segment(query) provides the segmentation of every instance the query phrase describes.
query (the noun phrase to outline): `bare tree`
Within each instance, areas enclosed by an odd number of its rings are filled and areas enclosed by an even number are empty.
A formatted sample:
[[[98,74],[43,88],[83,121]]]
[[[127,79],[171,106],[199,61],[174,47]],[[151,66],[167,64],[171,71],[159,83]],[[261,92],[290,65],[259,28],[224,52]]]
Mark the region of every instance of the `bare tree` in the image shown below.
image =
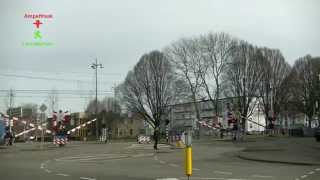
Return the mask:
[[[235,38],[231,37],[229,34],[223,33],[210,33],[207,35],[201,37],[201,42],[200,46],[202,55],[206,64],[205,66],[209,68],[208,71],[202,71],[201,75],[203,84],[208,96],[210,101],[213,103],[215,114],[215,116],[219,116],[219,112],[218,108],[219,100],[221,92],[221,84],[222,86],[221,79],[222,75],[226,69],[227,65],[231,62],[232,53],[235,48],[236,42]]]
[[[37,104],[33,103],[27,103],[25,104],[24,104],[21,106],[24,111],[28,110],[27,111],[27,113],[23,113],[23,118],[31,119],[35,119],[37,118],[38,106]]]
[[[10,88],[12,89],[8,90],[7,95],[5,96],[4,103],[4,107],[7,109],[5,110],[9,110],[9,109],[14,107],[15,101],[15,95],[16,97],[14,89]]]
[[[200,112],[197,101],[199,98],[200,93],[202,84],[201,74],[205,74],[205,72],[208,68],[203,64],[202,59],[199,48],[199,41],[195,39],[182,39],[177,42],[173,43],[170,47],[165,50],[166,54],[173,63],[175,67],[177,74],[186,80],[188,86],[188,90],[190,91],[193,104],[195,110],[196,118],[199,122],[200,118]]]
[[[99,119],[103,120],[98,122],[98,127],[102,127],[104,126],[108,128],[109,129],[111,129],[114,123],[123,119],[123,118],[121,115],[121,108],[120,103],[116,98],[110,97],[105,97],[102,101],[98,101],[98,119]],[[96,105],[96,103],[95,99],[92,99],[87,105],[85,112],[89,114],[93,117],[94,117]],[[102,129],[98,129],[99,131]],[[95,130],[92,131],[95,132]]]
[[[247,118],[252,115],[252,112],[255,106],[254,101],[258,96],[258,92],[259,84],[262,79],[262,73],[264,61],[261,51],[257,47],[253,46],[248,43],[244,41],[239,41],[233,52],[232,62],[228,66],[225,76],[225,80],[228,85],[229,96],[236,97],[237,101],[237,107],[241,114],[242,118],[242,127],[244,130]]]
[[[288,96],[286,96],[286,91],[283,86],[284,81],[290,73],[290,66],[285,60],[280,50],[274,49],[265,48],[261,48],[262,58],[265,60],[262,62],[264,67],[260,73],[263,75],[261,83],[259,89],[259,94],[262,101],[262,104],[264,108],[264,112],[266,119],[266,124],[271,123],[270,119],[277,117],[281,110],[281,108],[288,100]]]
[[[102,110],[105,110],[107,112],[112,112],[120,114],[121,112],[120,102],[115,98],[111,97],[106,97],[102,100],[101,104],[102,108]]]
[[[85,110],[85,112],[92,115],[93,114],[95,114],[96,104],[96,102],[94,98],[93,100],[89,101]],[[97,105],[98,103],[98,111],[96,112],[100,113],[103,109],[103,105],[102,102],[98,100]]]
[[[58,97],[58,90],[54,89],[53,89],[49,92],[48,96],[48,100],[49,108],[50,111],[49,112],[57,111],[58,107],[59,98]]]
[[[124,83],[123,94],[126,101],[127,108],[131,111],[137,113],[143,117],[151,126],[155,128],[155,132],[159,131],[161,121],[163,120],[161,116],[164,116],[168,106],[174,98],[174,94],[173,90],[174,82],[173,71],[170,63],[167,59],[164,54],[158,51],[153,51],[149,53],[142,56],[139,61],[135,66],[133,70],[128,73]],[[157,150],[157,138],[155,138],[155,147]]]
[[[308,120],[308,126],[311,127],[311,122],[314,115],[316,111],[316,105],[319,100],[319,82],[320,64],[320,60],[317,58],[313,58],[309,55],[297,59],[291,72],[291,74],[294,86],[291,89],[296,99],[292,100],[298,111],[304,113],[308,117],[307,122]]]

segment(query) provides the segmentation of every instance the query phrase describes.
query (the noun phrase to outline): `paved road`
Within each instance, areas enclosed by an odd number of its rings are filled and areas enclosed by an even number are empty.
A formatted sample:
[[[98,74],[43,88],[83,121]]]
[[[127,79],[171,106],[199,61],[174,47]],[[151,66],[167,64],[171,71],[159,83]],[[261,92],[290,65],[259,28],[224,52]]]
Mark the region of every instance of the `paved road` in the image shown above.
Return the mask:
[[[160,150],[156,152],[152,149],[152,145],[140,145],[133,143],[91,144],[86,144],[74,143],[62,148],[46,147],[45,150],[40,151],[38,145],[22,144],[18,144],[14,147],[7,149],[0,148],[0,179],[7,180],[25,180],[29,179],[68,180],[74,179],[91,180],[114,179],[125,180],[129,179],[134,180],[178,179],[182,180],[186,178],[183,171],[183,149],[171,149],[166,145],[161,145]],[[237,157],[237,153],[244,147],[228,142],[203,142],[195,143],[193,148],[194,154],[194,167],[193,176],[189,179],[200,180],[206,179],[219,180],[287,180],[308,179],[313,180],[320,179],[320,167],[259,162],[244,160]]]

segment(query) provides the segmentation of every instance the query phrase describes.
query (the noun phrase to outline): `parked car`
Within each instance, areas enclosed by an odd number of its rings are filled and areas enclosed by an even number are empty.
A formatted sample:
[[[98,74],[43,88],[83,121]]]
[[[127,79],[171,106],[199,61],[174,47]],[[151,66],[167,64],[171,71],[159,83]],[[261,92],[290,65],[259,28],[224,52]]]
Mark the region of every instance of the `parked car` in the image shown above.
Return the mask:
[[[315,129],[315,134],[314,135],[316,139],[316,141],[320,142],[320,127],[319,127]]]

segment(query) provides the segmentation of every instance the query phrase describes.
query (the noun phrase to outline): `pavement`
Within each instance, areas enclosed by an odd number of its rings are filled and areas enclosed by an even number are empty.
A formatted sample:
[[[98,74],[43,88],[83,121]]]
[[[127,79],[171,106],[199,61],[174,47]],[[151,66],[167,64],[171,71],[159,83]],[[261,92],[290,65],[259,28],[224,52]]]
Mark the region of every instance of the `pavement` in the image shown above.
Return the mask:
[[[169,145],[163,144],[159,144],[159,150],[153,151],[153,144],[138,144],[135,142],[115,142],[104,144],[89,142],[70,142],[66,147],[60,148],[56,147],[50,143],[46,143],[42,148],[39,143],[18,143],[11,147],[4,147],[0,148],[0,180],[24,180],[31,179],[36,180],[40,179],[53,180],[104,180],[108,179],[123,180],[183,180],[187,179],[184,173],[184,149],[172,149]],[[229,140],[208,139],[194,140],[193,145],[193,175],[188,179],[193,180],[247,180],[320,180],[320,165],[312,164],[284,163],[275,162],[272,160],[279,160],[280,156],[285,160],[292,162],[317,162],[311,157],[317,158],[314,152],[318,150],[319,146],[310,138],[263,138],[259,137],[240,142],[233,142]],[[290,151],[290,155],[283,154]],[[251,157],[250,161],[245,157]]]
[[[316,142],[314,138],[294,138],[286,137],[280,138],[266,137],[263,141],[259,141],[253,142],[249,144],[243,145],[240,144],[237,146],[245,148],[239,152],[238,157],[249,160],[269,162],[276,163],[281,163],[303,165],[320,165],[320,143]]]

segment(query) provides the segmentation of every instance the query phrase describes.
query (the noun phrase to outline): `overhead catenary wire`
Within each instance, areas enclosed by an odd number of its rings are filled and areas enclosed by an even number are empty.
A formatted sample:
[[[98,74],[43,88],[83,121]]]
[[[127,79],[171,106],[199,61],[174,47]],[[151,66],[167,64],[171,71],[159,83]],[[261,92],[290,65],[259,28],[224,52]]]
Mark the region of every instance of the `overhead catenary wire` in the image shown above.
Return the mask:
[[[6,69],[6,72],[11,73],[21,72],[22,73],[42,73],[55,75],[68,74],[76,74],[91,75],[92,73],[87,72],[71,71],[63,72],[65,71],[56,71],[52,72],[48,71],[35,71],[19,70],[14,70]],[[103,72],[99,73],[99,76],[123,76],[123,74],[119,73],[106,73],[104,72],[102,73]]]
[[[12,74],[8,74],[0,73],[0,76],[14,78],[19,78],[30,79],[41,80],[52,81],[69,82],[76,82],[74,83],[78,82],[87,83],[91,84],[92,82],[89,80],[85,81],[87,80],[71,79],[58,78],[44,77],[36,76],[22,75]],[[103,81],[99,83],[111,84],[115,82],[116,81]]]
[[[55,90],[54,94],[69,94],[80,95],[78,94],[85,95],[91,95],[93,94],[93,90]],[[48,94],[52,93],[52,90],[46,90],[28,89],[19,89],[17,90],[13,90],[15,93],[20,94]],[[110,94],[114,92],[106,90],[104,91],[99,91],[99,93],[104,94]],[[0,93],[7,93],[11,90],[8,90],[0,89]]]

